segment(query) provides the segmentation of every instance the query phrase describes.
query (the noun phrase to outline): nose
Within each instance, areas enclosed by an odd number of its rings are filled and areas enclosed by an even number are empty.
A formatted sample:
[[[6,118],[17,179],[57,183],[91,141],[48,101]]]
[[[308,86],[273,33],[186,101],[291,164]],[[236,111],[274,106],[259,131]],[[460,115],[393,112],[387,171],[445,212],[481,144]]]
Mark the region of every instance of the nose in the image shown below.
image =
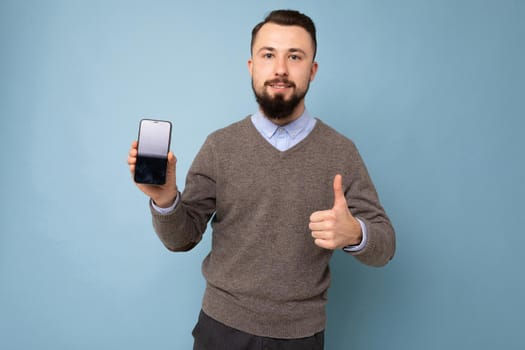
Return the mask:
[[[286,57],[280,57],[275,60],[275,75],[278,76],[288,76],[288,72],[287,61]]]

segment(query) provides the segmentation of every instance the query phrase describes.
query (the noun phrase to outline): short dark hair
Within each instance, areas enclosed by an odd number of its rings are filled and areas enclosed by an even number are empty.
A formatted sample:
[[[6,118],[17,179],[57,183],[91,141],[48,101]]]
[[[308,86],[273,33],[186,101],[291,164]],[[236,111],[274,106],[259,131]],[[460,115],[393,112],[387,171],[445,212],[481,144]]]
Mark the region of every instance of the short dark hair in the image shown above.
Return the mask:
[[[263,25],[267,23],[272,23],[280,25],[291,26],[299,26],[305,29],[310,35],[314,45],[314,53],[313,57],[315,58],[317,49],[316,30],[314,23],[311,18],[306,15],[295,10],[274,10],[261,22],[256,25],[252,30],[251,45],[251,51],[253,51],[253,47],[257,34]]]

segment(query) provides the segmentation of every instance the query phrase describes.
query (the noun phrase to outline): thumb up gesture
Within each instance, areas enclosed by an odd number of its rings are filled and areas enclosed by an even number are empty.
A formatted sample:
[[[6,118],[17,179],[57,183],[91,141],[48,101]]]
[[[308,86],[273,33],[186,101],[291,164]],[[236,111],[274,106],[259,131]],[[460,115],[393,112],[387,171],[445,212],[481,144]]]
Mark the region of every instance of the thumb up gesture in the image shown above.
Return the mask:
[[[351,245],[355,245],[361,243],[362,237],[361,226],[355,217],[350,213],[343,190],[342,181],[342,176],[338,174],[335,177],[333,182],[334,200],[334,206],[330,209],[321,211],[317,211],[311,214],[310,219],[309,227],[312,232],[312,236],[316,245],[322,248],[334,250]]]

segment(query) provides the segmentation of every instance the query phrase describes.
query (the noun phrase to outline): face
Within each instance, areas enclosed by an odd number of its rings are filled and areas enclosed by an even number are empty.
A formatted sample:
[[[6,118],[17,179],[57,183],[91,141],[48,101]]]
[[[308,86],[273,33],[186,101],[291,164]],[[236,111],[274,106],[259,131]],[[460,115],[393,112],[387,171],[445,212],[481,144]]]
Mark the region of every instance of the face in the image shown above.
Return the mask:
[[[281,123],[293,121],[304,112],[304,97],[308,90],[310,82],[314,79],[318,65],[313,61],[314,49],[313,42],[308,32],[300,26],[284,26],[271,23],[265,23],[258,32],[252,48],[252,57],[248,62],[248,66],[252,79],[252,87],[262,111],[269,118]]]

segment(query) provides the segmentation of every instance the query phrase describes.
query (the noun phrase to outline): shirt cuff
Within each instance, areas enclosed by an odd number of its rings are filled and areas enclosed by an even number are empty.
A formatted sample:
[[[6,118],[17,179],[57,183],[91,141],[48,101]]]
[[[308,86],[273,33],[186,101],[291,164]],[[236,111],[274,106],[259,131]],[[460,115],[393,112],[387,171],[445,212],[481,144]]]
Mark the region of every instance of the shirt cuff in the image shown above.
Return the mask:
[[[180,201],[180,192],[179,192],[174,202],[171,206],[166,208],[162,208],[156,205],[153,200],[150,199],[151,206],[152,206],[154,210],[155,210],[159,213],[165,215],[169,214],[174,211]]]
[[[346,252],[357,252],[361,250],[366,246],[367,240],[367,230],[366,226],[363,221],[358,218],[356,218],[359,223],[361,227],[362,233],[362,239],[360,244],[356,245],[347,246],[342,249]]]

